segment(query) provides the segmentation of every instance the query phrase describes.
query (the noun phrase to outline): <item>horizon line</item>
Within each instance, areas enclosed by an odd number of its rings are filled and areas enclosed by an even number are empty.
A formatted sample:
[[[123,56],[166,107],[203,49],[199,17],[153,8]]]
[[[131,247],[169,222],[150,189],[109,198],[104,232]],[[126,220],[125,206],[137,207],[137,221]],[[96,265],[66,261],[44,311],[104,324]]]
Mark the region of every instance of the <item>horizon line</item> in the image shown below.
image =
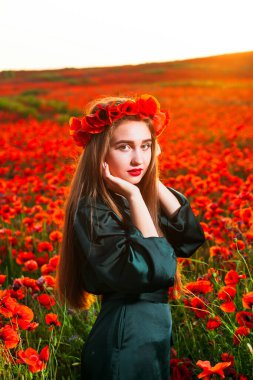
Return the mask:
[[[223,56],[227,55],[231,55],[247,53],[253,53],[253,50],[247,50],[245,51],[239,51],[229,52],[218,54],[213,55],[193,56],[188,57],[184,58],[174,59],[170,60],[152,61],[136,63],[129,63],[114,65],[108,65],[80,66],[71,66],[48,68],[41,68],[37,69],[33,68],[25,69],[19,68],[21,69],[1,69],[0,72],[12,71],[14,72],[25,71],[29,72],[30,71],[54,71],[76,69],[89,69],[108,68],[119,67],[134,66],[138,66],[159,63],[170,63],[174,62],[183,61],[194,60],[204,58],[209,58]]]

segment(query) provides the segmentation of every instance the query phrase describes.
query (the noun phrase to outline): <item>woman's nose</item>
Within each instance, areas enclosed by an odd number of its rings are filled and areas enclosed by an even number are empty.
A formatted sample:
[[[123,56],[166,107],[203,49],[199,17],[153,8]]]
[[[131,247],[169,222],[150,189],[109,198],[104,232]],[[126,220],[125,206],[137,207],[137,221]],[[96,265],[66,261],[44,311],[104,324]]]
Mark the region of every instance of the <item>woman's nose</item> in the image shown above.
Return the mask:
[[[133,154],[132,156],[131,163],[137,165],[138,163],[138,165],[142,164],[143,160],[143,156],[142,151],[141,151],[137,149],[135,150],[133,150]]]

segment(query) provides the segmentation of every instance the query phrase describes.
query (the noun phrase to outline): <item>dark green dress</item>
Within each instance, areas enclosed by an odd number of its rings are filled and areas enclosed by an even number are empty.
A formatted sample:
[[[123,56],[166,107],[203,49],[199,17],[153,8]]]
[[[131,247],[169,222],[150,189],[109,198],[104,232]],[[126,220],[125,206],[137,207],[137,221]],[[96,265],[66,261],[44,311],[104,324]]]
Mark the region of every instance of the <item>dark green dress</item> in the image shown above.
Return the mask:
[[[169,219],[162,211],[159,217],[165,237],[143,237],[141,231],[132,224],[127,200],[119,195],[120,201],[124,203],[128,224],[123,224],[116,214],[104,203],[98,199],[95,206],[91,207],[89,200],[85,198],[80,198],[74,221],[74,241],[86,291],[96,295],[103,295],[100,312],[83,347],[81,358],[81,380],[168,380],[170,373],[170,352],[172,341],[172,325],[171,310],[168,301],[168,288],[174,284],[174,277],[176,270],[176,257],[189,257],[204,243],[205,239],[204,233],[185,196],[171,187],[167,187],[177,198],[181,204],[178,213]],[[91,211],[93,220],[93,236],[90,235]]]

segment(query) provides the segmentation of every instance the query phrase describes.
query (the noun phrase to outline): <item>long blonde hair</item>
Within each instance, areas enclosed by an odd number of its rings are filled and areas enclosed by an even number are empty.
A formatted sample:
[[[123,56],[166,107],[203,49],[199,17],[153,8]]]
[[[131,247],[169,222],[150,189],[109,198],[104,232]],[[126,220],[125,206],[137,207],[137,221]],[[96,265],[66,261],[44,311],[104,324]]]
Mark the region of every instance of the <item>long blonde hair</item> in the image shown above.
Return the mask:
[[[111,137],[115,128],[124,120],[139,120],[138,116],[128,115],[113,123],[113,125],[108,127],[101,133],[94,135],[80,155],[77,166],[70,185],[69,194],[64,205],[64,213],[63,238],[60,247],[60,258],[56,274],[56,288],[57,294],[61,303],[67,302],[69,306],[75,309],[81,309],[86,307],[90,294],[86,291],[80,266],[79,259],[73,243],[74,239],[73,223],[79,200],[82,197],[88,197],[95,202],[98,194],[108,206],[124,221],[124,216],[121,208],[114,198],[112,192],[108,191],[102,176],[102,164],[108,151]],[[160,205],[158,200],[157,183],[159,176],[158,162],[156,156],[156,136],[152,124],[152,120],[148,119],[144,120],[150,129],[152,142],[151,159],[148,169],[138,186],[149,211],[159,236],[163,236],[159,223],[158,215],[160,211]],[[132,98],[120,97],[109,97],[98,99],[88,104],[85,112],[88,114],[96,112],[97,103],[107,104],[115,101],[120,103]],[[181,288],[181,279],[179,270],[177,269],[174,286],[179,292]]]

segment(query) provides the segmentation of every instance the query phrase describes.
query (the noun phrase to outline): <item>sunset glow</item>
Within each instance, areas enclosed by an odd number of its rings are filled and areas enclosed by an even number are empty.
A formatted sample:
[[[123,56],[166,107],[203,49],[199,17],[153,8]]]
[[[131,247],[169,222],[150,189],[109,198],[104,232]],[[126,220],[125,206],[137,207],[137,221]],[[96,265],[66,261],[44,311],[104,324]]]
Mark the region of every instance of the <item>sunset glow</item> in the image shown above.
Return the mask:
[[[246,51],[253,50],[252,36],[253,32],[253,26],[251,18],[251,8],[252,2],[248,0],[225,0],[221,1],[185,0],[172,1],[168,0],[158,0],[154,2],[128,0],[127,4],[121,6],[117,0],[109,0],[105,2],[100,2],[96,5],[91,1],[74,0],[70,3],[66,1],[58,2],[25,0],[21,2],[12,0],[1,3],[0,29],[1,51],[0,70],[41,69],[72,67],[114,66],[118,65],[168,61]]]

